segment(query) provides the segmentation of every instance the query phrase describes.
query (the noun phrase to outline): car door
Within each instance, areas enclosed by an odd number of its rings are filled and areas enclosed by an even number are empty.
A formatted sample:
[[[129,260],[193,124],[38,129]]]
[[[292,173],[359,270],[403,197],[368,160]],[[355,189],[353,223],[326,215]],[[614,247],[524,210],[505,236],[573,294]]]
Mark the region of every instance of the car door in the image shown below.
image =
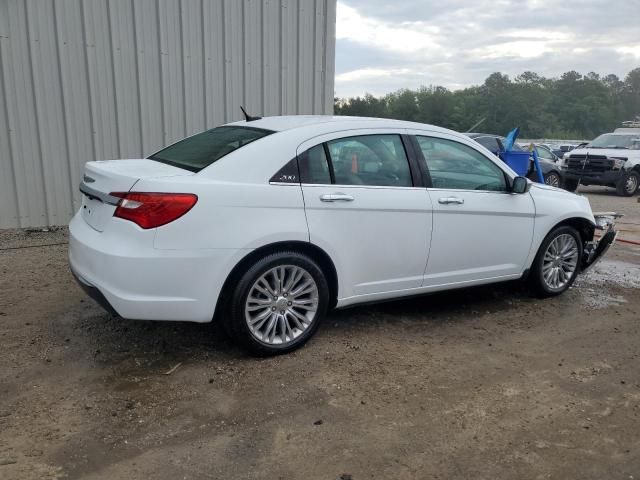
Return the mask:
[[[305,208],[311,241],[329,253],[338,269],[340,301],[358,296],[371,295],[420,287],[428,254],[432,220],[431,203],[425,188],[414,183],[421,180],[416,166],[410,168],[408,147],[399,132],[362,130],[325,135],[304,143],[297,150]]]
[[[497,159],[492,159],[477,149],[471,141],[460,140],[455,136],[419,134],[414,137],[421,156],[420,161],[429,176],[428,192],[433,206],[433,227],[431,249],[424,279],[424,286],[432,286],[511,277],[522,274],[532,241],[535,209],[530,193],[514,194],[509,192],[509,178]]]

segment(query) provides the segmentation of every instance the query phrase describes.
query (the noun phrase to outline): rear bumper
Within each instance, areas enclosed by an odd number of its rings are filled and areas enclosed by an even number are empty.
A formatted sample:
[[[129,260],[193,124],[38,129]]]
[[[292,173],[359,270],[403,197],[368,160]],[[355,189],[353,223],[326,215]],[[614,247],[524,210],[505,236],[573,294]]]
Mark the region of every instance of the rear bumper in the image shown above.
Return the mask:
[[[230,249],[167,250],[153,249],[153,242],[141,242],[134,239],[135,235],[128,236],[121,230],[113,233],[97,232],[77,214],[69,224],[69,259],[71,270],[83,289],[108,311],[127,319],[208,322],[213,319],[218,296],[227,277],[233,266],[246,254],[248,250]],[[124,228],[138,228],[131,224]]]
[[[113,307],[99,289],[92,285],[86,280],[74,271],[73,267],[69,267],[71,272],[78,284],[85,292],[88,296],[94,300],[108,312],[112,315],[119,316],[119,314]]]

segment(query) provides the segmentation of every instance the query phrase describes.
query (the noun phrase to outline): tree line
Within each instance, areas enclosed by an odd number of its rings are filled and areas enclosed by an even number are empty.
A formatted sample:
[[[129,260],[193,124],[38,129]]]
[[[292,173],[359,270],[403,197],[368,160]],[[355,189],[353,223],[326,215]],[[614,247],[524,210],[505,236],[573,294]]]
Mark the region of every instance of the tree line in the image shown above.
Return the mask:
[[[432,124],[463,132],[470,130],[503,135],[516,126],[520,126],[522,138],[591,139],[602,133],[608,132],[619,126],[622,121],[635,119],[640,113],[640,68],[634,68],[622,81],[618,76],[611,74],[603,76],[593,72],[583,75],[575,71],[566,72],[558,78],[546,78],[528,70],[512,79],[507,75],[498,72],[490,75],[481,85],[453,91],[441,86],[424,86],[415,90],[403,89],[378,98],[368,93],[361,97],[347,98],[335,98],[335,115],[346,115],[393,118]]]

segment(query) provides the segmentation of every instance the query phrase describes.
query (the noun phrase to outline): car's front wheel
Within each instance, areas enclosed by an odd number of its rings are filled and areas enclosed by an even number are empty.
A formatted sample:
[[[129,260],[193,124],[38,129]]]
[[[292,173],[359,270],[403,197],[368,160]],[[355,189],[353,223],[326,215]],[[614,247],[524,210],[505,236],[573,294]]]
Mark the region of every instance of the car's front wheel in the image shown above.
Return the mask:
[[[560,188],[561,183],[561,179],[558,173],[554,172],[549,172],[544,178],[545,184],[558,188]]]
[[[631,196],[637,191],[640,184],[640,175],[637,171],[632,171],[627,174],[620,180],[616,186],[616,190],[618,195],[623,196]]]
[[[582,256],[582,245],[580,235],[576,229],[570,226],[559,226],[549,233],[542,243],[534,261],[530,273],[530,280],[537,294],[544,297],[559,295],[568,289],[574,282],[579,272],[580,260]]]
[[[285,252],[272,253],[259,260],[243,274],[237,284],[231,300],[230,310],[226,316],[227,330],[235,341],[251,353],[262,356],[279,354],[291,351],[301,346],[315,333],[327,309],[329,298],[327,281],[320,267],[309,256],[296,252]]]

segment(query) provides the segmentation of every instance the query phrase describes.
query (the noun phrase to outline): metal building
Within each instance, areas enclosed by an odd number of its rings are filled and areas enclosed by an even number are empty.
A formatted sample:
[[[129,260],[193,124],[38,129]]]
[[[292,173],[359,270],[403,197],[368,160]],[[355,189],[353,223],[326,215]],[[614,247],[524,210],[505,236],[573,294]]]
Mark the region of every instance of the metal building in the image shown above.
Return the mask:
[[[244,105],[250,113],[268,115],[304,113],[327,114],[333,111],[336,0],[0,0],[0,228],[66,224],[79,204],[78,186],[86,160],[142,157],[185,136],[240,118],[239,105]]]

